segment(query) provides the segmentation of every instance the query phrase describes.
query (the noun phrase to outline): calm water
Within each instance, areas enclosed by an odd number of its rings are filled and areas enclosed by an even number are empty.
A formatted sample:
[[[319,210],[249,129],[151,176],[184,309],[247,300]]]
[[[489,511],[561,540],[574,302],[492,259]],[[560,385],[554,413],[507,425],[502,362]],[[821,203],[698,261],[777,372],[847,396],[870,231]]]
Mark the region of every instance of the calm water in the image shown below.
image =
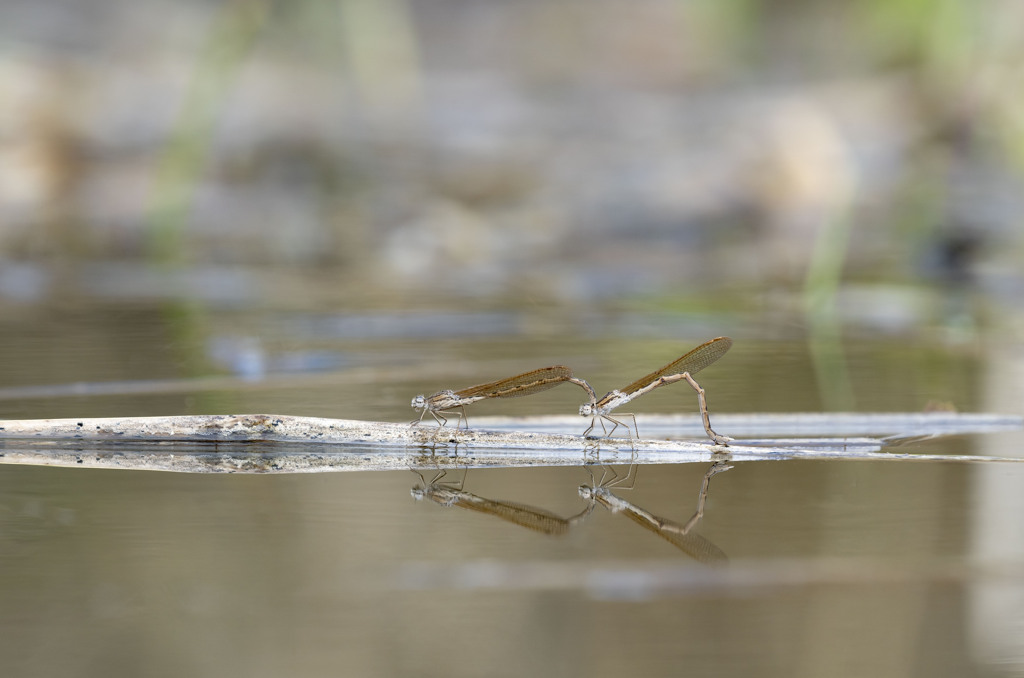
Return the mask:
[[[737,462],[711,480],[705,513],[694,531],[729,560],[711,568],[672,541],[603,506],[551,536],[488,512],[414,500],[409,491],[422,480],[412,471],[300,475],[210,475],[0,466],[0,655],[10,676],[203,676],[574,675],[969,676],[1024,675],[1024,465],[1008,463],[861,461]],[[259,411],[402,421],[413,418],[407,402],[415,393],[472,384],[544,364],[570,363],[602,392],[629,381],[715,333],[735,336],[735,350],[701,378],[714,410],[733,412],[821,410],[824,397],[801,341],[756,341],[737,323],[685,333],[661,317],[639,334],[612,318],[585,319],[616,340],[576,339],[557,322],[537,328],[514,314],[490,319],[506,333],[455,338],[420,316],[384,316],[360,325],[325,316],[262,318],[241,330],[235,320],[196,319],[192,332],[166,314],[122,312],[4,319],[0,418],[133,415]],[[850,410],[917,411],[934,399],[970,410],[1020,413],[1013,360],[996,364],[997,352],[923,342],[880,341],[847,346]],[[587,508],[576,489],[601,468],[469,469],[462,489],[485,500],[503,500],[566,519]],[[610,488],[621,501],[679,526],[693,515],[707,464],[641,466],[632,489]],[[1018,457],[1024,438],[1019,431],[918,441],[898,447],[903,452]],[[481,414],[571,412],[579,405],[577,393],[556,389],[532,398],[479,408]],[[639,412],[672,411],[680,397],[665,389],[636,403]]]

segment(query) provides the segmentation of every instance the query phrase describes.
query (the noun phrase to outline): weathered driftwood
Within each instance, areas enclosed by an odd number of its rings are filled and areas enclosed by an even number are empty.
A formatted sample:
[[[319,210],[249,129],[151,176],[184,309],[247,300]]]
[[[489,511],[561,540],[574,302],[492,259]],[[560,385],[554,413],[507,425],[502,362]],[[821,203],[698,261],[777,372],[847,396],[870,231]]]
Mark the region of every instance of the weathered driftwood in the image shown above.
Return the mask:
[[[819,437],[732,442],[728,448],[704,442],[640,439],[632,444],[624,439],[594,441],[570,433],[518,430],[525,427],[569,429],[580,420],[542,419],[475,419],[495,428],[452,429],[377,422],[269,415],[229,415],[0,421],[0,463],[203,472],[301,472],[396,469],[428,465],[512,466],[573,465],[597,459],[608,462],[681,463],[726,458],[737,460],[804,458],[956,459],[952,457],[881,452],[881,442],[874,438],[821,438],[831,416],[836,431],[914,436],[1021,428],[1020,418],[991,415],[961,415],[938,413],[927,415],[799,415],[799,421],[790,415],[789,428],[781,426],[777,415],[719,415],[723,430],[757,435],[759,422],[766,431],[800,432],[801,427],[813,429]],[[672,417],[640,417],[641,430],[645,433],[683,424]],[[989,458],[962,457],[974,461],[994,460]]]

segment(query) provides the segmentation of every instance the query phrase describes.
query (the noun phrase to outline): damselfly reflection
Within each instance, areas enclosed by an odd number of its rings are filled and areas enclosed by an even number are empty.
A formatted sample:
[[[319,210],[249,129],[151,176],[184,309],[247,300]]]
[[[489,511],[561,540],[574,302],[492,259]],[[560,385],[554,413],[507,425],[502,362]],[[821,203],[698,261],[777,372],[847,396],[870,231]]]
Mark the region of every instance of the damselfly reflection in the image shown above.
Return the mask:
[[[459,483],[443,482],[446,472],[441,470],[428,483],[419,471],[415,471],[420,477],[422,483],[411,488],[411,496],[418,501],[427,499],[443,506],[457,506],[493,516],[500,519],[540,533],[556,536],[564,535],[576,524],[584,519],[593,511],[594,502],[590,501],[585,509],[578,514],[565,518],[544,509],[509,501],[489,499],[463,490],[465,474]]]
[[[591,416],[591,424],[582,435],[586,436],[593,430],[596,421],[600,420],[605,436],[610,436],[619,426],[623,426],[632,439],[632,434],[627,424],[610,415],[613,410],[659,387],[684,380],[696,391],[705,431],[714,444],[725,445],[733,438],[717,434],[711,427],[704,389],[693,379],[693,375],[721,358],[731,348],[732,340],[727,337],[719,337],[704,343],[670,363],[621,389],[611,391],[601,398],[596,400],[593,390],[589,388],[591,400],[579,408],[580,416]],[[633,428],[639,438],[635,415],[628,413],[624,415],[633,418]],[[613,424],[610,432],[605,426],[605,420]]]
[[[682,525],[654,514],[623,499],[612,492],[612,488],[632,489],[636,479],[636,465],[631,466],[625,477],[619,477],[613,472],[606,471],[598,482],[578,487],[579,496],[585,500],[600,504],[613,513],[621,513],[646,529],[658,535],[689,556],[699,562],[710,565],[722,564],[727,561],[727,556],[720,548],[693,530],[703,516],[710,478],[733,467],[720,460],[712,465],[702,479],[696,511],[688,521]]]
[[[468,430],[468,421],[465,414],[465,406],[484,399],[520,397],[548,390],[565,382],[575,383],[585,390],[593,400],[593,391],[585,381],[575,378],[569,366],[556,365],[531,371],[492,382],[471,387],[456,391],[444,390],[429,396],[419,395],[412,399],[411,407],[422,410],[420,417],[411,424],[419,424],[428,411],[441,426],[448,424],[445,415],[458,411],[459,417],[456,428],[465,421]]]

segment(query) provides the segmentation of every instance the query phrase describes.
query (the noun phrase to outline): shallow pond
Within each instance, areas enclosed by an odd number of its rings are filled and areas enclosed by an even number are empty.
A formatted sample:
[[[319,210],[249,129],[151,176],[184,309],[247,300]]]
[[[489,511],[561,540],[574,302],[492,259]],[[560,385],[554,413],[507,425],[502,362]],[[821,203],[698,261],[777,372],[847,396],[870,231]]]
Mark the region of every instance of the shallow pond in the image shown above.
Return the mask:
[[[903,441],[882,450],[948,456],[950,461],[843,460],[730,461],[732,467],[710,479],[703,517],[684,535],[710,463],[636,465],[628,483],[605,483],[618,512],[601,503],[590,507],[579,486],[594,486],[610,468],[581,452],[579,465],[541,468],[463,468],[471,465],[444,450],[424,451],[416,470],[306,474],[188,474],[0,465],[0,652],[10,675],[291,676],[360,675],[990,676],[1024,672],[1024,465],[1014,462],[1024,440],[1020,430]],[[244,342],[244,336],[261,336],[248,368],[215,369],[208,366],[220,354],[195,336],[174,337],[153,313],[65,317],[34,337],[11,316],[4,320],[11,343],[1,360],[9,377],[0,393],[0,418],[270,412],[408,422],[410,396],[443,388],[465,386],[544,364],[565,363],[585,374],[600,392],[656,367],[709,335],[733,333],[734,351],[702,376],[713,413],[787,412],[822,409],[822,387],[803,343],[743,338],[743,327],[705,332],[700,326],[683,344],[658,318],[647,334],[618,333],[612,347],[595,339],[573,340],[554,329],[458,339],[432,335],[416,315],[387,317],[355,337],[338,318],[292,316],[241,331],[231,323],[204,333]],[[1018,413],[1014,362],[981,361],[978,352],[930,343],[860,342],[845,357],[851,410],[920,411],[931,399],[965,410]],[[473,416],[574,413],[579,394],[560,388],[527,399],[481,404]],[[636,412],[694,412],[697,401],[685,387],[664,388],[636,402]],[[463,499],[447,504],[422,496],[437,467],[456,466],[440,481]],[[963,455],[1006,458],[1006,462],[964,462]],[[615,463],[620,478],[631,472],[628,463]]]

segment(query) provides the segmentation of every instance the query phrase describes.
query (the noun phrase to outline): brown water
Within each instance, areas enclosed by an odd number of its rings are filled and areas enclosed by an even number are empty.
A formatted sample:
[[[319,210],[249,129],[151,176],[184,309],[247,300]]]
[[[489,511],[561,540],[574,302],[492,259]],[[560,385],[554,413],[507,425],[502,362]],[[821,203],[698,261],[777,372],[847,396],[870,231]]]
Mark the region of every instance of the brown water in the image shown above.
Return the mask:
[[[693,530],[729,560],[709,567],[675,541],[602,506],[551,536],[485,511],[412,499],[419,477],[411,472],[215,476],[0,465],[0,650],[7,676],[252,676],[405,675],[987,676],[1024,674],[1024,465],[1009,463],[790,460],[740,462],[711,480],[704,517]],[[655,319],[644,333],[614,315],[540,323],[534,316],[498,313],[482,324],[465,312],[438,324],[417,313],[364,317],[281,315],[182,318],[162,311],[7,314],[1,322],[6,344],[0,355],[0,418],[266,412],[405,421],[413,418],[408,399],[417,393],[470,385],[545,364],[569,363],[602,393],[666,362],[711,335],[732,334],[737,344],[731,353],[701,376],[714,412],[778,412],[822,409],[822,397],[805,344],[794,340],[760,341],[734,321],[676,336],[689,319]],[[940,342],[851,341],[845,354],[855,410],[916,412],[932,400],[949,401],[962,410],[1019,412],[1012,359]],[[580,467],[468,470],[462,490],[483,500],[503,500],[566,519],[587,508],[576,489],[601,468]],[[609,488],[636,510],[680,526],[693,515],[707,464],[640,466],[633,489]],[[1019,457],[1021,431],[921,440],[893,449],[935,454]],[[480,415],[575,412],[578,392],[559,388],[530,398],[475,406]],[[635,402],[637,412],[673,411],[680,393],[667,387]],[[218,356],[246,355],[249,361],[226,366]],[[580,332],[578,323],[600,324],[601,332]]]

